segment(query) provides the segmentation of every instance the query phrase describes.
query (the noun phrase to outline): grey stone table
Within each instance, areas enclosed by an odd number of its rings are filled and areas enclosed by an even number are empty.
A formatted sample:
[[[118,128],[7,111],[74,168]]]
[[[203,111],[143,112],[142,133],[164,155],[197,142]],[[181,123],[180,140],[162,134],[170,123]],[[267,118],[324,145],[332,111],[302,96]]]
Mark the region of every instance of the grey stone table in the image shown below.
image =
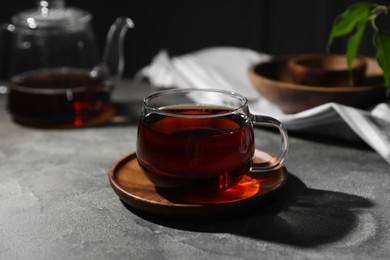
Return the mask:
[[[362,143],[346,143],[337,140],[291,133],[289,155],[285,163],[290,175],[288,182],[281,192],[270,202],[249,213],[232,218],[224,218],[201,222],[164,219],[144,214],[125,205],[111,188],[108,179],[109,170],[118,159],[135,149],[136,127],[142,97],[152,89],[148,86],[125,82],[113,92],[113,99],[119,115],[115,122],[97,127],[71,130],[43,130],[24,127],[12,122],[7,112],[5,95],[0,95],[0,259],[390,259],[390,166],[378,155]],[[264,130],[256,130],[257,146],[268,149],[279,139],[276,133]]]

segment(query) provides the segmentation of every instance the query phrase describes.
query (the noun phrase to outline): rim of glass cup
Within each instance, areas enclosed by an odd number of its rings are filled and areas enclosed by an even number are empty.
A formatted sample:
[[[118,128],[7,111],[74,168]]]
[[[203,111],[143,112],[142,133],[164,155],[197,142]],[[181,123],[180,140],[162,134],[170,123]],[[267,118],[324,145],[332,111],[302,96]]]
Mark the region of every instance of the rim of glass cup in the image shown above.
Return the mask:
[[[248,106],[248,99],[240,94],[236,92],[217,89],[200,89],[188,88],[184,89],[174,89],[166,90],[155,92],[151,94],[143,99],[143,107],[158,114],[179,117],[203,118],[218,117],[224,116],[226,115],[230,115],[238,111],[243,109]],[[158,106],[158,107],[150,105],[149,102],[161,96],[168,95],[176,94],[191,93],[189,92],[217,93],[229,96],[236,99],[240,101],[240,105],[238,105],[234,108],[227,107],[223,107],[223,108],[227,110],[226,112],[215,114],[198,115],[190,114],[183,114],[172,112],[165,110],[170,106]],[[211,104],[207,104],[199,103],[198,106],[222,107],[222,106]],[[189,104],[177,104],[178,105],[182,105],[184,106]],[[176,105],[176,104],[172,104],[172,107]],[[190,105],[195,105],[194,103]]]

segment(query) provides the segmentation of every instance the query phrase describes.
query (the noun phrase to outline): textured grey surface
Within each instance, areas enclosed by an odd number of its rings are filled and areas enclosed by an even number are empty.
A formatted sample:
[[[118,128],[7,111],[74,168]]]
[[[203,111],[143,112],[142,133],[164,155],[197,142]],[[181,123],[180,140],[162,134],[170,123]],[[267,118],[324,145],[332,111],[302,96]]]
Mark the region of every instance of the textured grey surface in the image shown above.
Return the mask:
[[[0,94],[0,259],[388,259],[390,255],[390,167],[374,152],[363,145],[338,142],[319,138],[304,138],[295,135],[290,138],[290,150],[286,164],[291,175],[285,188],[271,203],[259,206],[259,210],[233,218],[199,222],[175,221],[146,216],[125,206],[110,187],[107,174],[114,162],[135,148],[136,128],[141,97],[151,89],[126,82],[115,91],[114,98],[118,111],[125,116],[116,123],[93,128],[70,130],[42,130],[23,127],[12,122],[5,108],[5,96]],[[260,130],[256,132],[258,148],[269,149],[278,138],[276,133]]]

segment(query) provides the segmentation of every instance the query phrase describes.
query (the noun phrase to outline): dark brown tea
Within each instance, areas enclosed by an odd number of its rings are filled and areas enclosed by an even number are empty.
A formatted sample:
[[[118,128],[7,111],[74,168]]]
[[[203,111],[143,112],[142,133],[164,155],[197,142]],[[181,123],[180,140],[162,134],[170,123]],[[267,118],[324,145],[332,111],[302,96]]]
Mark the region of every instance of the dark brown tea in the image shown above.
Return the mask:
[[[15,121],[23,124],[32,125],[45,125],[70,124],[76,126],[82,125],[87,121],[95,117],[109,107],[111,84],[104,82],[100,79],[91,77],[88,71],[69,69],[60,69],[52,70],[48,69],[25,73],[13,77],[12,84],[10,90],[8,104],[9,110]]]
[[[143,117],[139,123],[137,145],[137,158],[146,175],[159,188],[171,188],[180,187],[186,189],[195,189],[205,191],[220,191],[228,188],[237,183],[250,170],[252,157],[254,152],[254,137],[253,130],[245,116],[236,114],[227,114],[224,109],[205,107],[181,107],[163,110],[177,115],[173,116],[152,113]],[[198,117],[186,117],[186,115],[198,115]],[[221,116],[206,116],[221,114]]]

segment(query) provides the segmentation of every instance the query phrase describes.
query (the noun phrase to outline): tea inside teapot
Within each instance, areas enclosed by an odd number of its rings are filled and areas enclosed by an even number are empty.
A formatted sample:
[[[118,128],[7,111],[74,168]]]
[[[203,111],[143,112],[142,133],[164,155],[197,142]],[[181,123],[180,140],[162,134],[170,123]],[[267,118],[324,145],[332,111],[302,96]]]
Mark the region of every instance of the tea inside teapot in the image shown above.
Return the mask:
[[[116,81],[120,78],[123,71],[123,55],[121,47],[126,30],[134,26],[133,22],[127,17],[120,17],[113,23],[107,36],[106,47],[101,61],[93,31],[90,22],[92,18],[91,13],[75,8],[66,8],[63,0],[44,1],[40,0],[37,9],[28,10],[16,15],[12,19],[12,26],[6,26],[12,30],[13,41],[10,53],[10,86],[8,104],[9,110],[15,121],[23,124],[36,126],[53,127],[68,125],[75,127],[88,125],[92,122],[100,122],[100,120],[95,120],[105,114],[105,118],[112,116],[112,108],[110,104],[110,93]]]

